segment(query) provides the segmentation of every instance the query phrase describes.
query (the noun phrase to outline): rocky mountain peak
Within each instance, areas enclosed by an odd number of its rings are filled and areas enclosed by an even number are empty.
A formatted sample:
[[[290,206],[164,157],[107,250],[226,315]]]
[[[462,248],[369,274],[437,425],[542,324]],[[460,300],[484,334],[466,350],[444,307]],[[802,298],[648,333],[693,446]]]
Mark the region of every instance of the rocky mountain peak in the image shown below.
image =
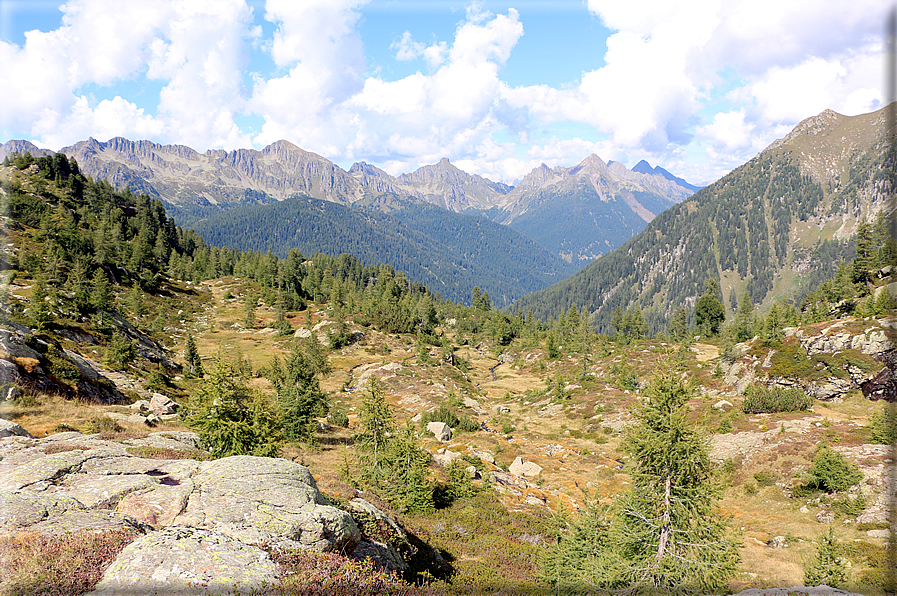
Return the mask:
[[[607,165],[600,157],[593,153],[588,156],[579,164],[570,170],[570,174],[574,175],[581,172],[588,173],[598,173],[602,174],[607,172]]]
[[[791,140],[801,136],[812,135],[814,136],[829,131],[842,121],[846,117],[830,109],[826,109],[818,115],[807,118],[803,120],[789,133],[784,137],[773,142],[765,151],[769,151],[777,148],[783,144]]]

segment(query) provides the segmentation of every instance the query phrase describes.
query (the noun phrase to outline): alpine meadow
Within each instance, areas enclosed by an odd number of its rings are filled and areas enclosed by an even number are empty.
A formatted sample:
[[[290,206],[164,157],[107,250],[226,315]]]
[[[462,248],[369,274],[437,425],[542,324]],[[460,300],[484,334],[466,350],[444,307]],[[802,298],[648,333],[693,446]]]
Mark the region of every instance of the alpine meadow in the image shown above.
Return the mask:
[[[60,6],[9,4],[0,46],[10,104],[0,108],[0,295],[0,596],[53,595],[593,595],[884,596],[897,593],[897,374],[897,142],[897,104],[879,100],[881,43],[871,4],[757,7],[745,2],[645,6],[598,2],[443,2],[223,0],[206,5],[170,0],[113,4],[74,0]]]

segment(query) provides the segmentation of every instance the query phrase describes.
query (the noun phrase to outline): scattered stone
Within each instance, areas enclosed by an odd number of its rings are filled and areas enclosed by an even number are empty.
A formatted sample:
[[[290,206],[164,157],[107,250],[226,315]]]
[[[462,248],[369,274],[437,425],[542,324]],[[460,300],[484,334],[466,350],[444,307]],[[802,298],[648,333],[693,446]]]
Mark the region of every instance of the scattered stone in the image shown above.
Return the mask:
[[[175,414],[180,406],[165,395],[158,393],[153,393],[149,404],[149,408],[156,416]]]
[[[5,402],[6,401],[13,401],[17,399],[23,395],[22,391],[17,385],[12,385],[8,390],[5,395]],[[4,397],[2,394],[0,394],[0,399],[1,401]]]
[[[524,500],[527,504],[535,506],[545,506],[546,504],[544,500],[532,494],[526,496]]]
[[[294,332],[294,336],[298,338],[306,338],[311,337],[312,333],[311,331],[305,328],[299,328]]]
[[[462,404],[475,410],[479,410],[480,406],[480,402],[476,400],[465,395],[462,399]]]
[[[866,535],[870,537],[875,538],[889,539],[891,536],[891,531],[887,529],[875,529],[866,531]]]
[[[725,411],[725,409],[733,407],[733,404],[727,400],[720,400],[713,404],[713,408],[721,411]]]
[[[427,430],[433,434],[439,442],[447,442],[451,440],[452,436],[452,430],[448,425],[442,422],[435,421],[427,423]]]
[[[479,458],[483,461],[493,464],[495,464],[495,460],[493,455],[487,451],[476,450],[472,450],[473,455]]]
[[[498,405],[493,407],[494,411],[500,414],[506,414],[511,412],[510,408],[506,406],[500,405]]]
[[[127,407],[130,409],[135,410],[139,412],[146,412],[150,411],[150,402],[147,400],[137,400],[132,404]]]
[[[787,546],[786,540],[784,536],[774,536],[766,545],[773,549],[779,549],[783,548]]]
[[[518,455],[508,469],[508,471],[512,474],[525,477],[534,477],[539,475],[543,468],[540,466],[532,462],[526,462]]]
[[[818,523],[823,524],[829,524],[833,522],[835,518],[834,513],[829,510],[821,510],[816,515],[816,519]]]

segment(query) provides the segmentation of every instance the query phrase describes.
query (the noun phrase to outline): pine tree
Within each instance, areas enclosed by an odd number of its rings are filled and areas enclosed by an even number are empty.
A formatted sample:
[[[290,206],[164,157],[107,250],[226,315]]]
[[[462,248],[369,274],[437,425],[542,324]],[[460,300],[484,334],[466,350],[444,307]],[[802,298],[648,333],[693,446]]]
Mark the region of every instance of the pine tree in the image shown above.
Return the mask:
[[[618,502],[613,537],[621,559],[618,580],[627,585],[662,591],[720,589],[735,571],[739,558],[737,545],[716,510],[718,490],[712,483],[713,469],[709,459],[707,442],[686,419],[687,403],[693,392],[670,367],[653,378],[647,392],[647,401],[632,412],[639,422],[627,435],[624,445],[633,458],[633,485]]]
[[[847,584],[849,573],[845,559],[839,555],[839,547],[838,542],[834,535],[833,529],[829,526],[828,533],[820,537],[814,560],[805,568],[804,577],[804,582],[806,586],[826,585],[835,588],[842,588]]]
[[[695,306],[695,315],[696,323],[702,330],[705,335],[713,335],[717,334],[722,323],[725,319],[725,308],[720,299],[720,295],[719,283],[716,279],[710,278],[705,279],[705,292],[698,300]]]
[[[187,424],[197,432],[203,445],[216,457],[225,457],[233,455],[251,455],[275,458],[279,453],[280,434],[278,430],[278,421],[267,401],[260,395],[239,382],[233,367],[218,357],[212,371],[203,381],[187,405]]]
[[[201,378],[204,376],[204,371],[201,362],[201,358],[196,347],[192,334],[188,334],[186,344],[184,357],[187,365],[187,369],[186,374],[187,378],[192,378],[196,377]]]
[[[622,589],[652,593],[697,592],[707,593],[722,589],[736,570],[739,559],[738,544],[716,510],[719,489],[712,483],[713,467],[710,463],[706,441],[686,418],[687,403],[693,392],[680,378],[672,365],[667,364],[652,380],[646,393],[647,401],[632,412],[640,422],[628,432],[624,445],[632,457],[632,486],[605,511],[592,506],[559,540],[544,559],[542,577],[558,587],[577,591]]]

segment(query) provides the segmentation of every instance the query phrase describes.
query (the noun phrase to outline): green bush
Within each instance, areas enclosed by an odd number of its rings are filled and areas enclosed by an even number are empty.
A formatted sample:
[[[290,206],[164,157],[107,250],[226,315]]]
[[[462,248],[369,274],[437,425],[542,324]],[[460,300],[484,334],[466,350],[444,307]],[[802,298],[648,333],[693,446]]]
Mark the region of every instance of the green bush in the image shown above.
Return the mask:
[[[897,419],[895,419],[894,411],[888,407],[884,409],[874,412],[871,418],[871,442],[886,445],[891,445],[897,442]]]
[[[424,413],[421,420],[421,424],[424,429],[429,422],[442,422],[454,429],[459,426],[460,420],[456,412],[450,407],[443,403],[439,408],[433,411]]]
[[[348,428],[349,424],[349,420],[348,416],[344,413],[340,411],[333,411],[328,415],[327,420],[330,425],[344,428]]]
[[[746,390],[742,407],[743,411],[748,414],[805,411],[810,409],[813,404],[813,398],[798,389],[788,389],[770,388],[760,385],[751,385]]]
[[[863,477],[857,466],[849,463],[842,454],[834,450],[827,445],[822,445],[818,450],[808,474],[807,480],[805,484],[808,489],[818,489],[827,492],[843,491],[859,483]]]
[[[106,349],[104,363],[108,366],[118,369],[122,369],[135,360],[137,356],[137,351],[135,342],[129,340],[121,334],[115,333]]]

